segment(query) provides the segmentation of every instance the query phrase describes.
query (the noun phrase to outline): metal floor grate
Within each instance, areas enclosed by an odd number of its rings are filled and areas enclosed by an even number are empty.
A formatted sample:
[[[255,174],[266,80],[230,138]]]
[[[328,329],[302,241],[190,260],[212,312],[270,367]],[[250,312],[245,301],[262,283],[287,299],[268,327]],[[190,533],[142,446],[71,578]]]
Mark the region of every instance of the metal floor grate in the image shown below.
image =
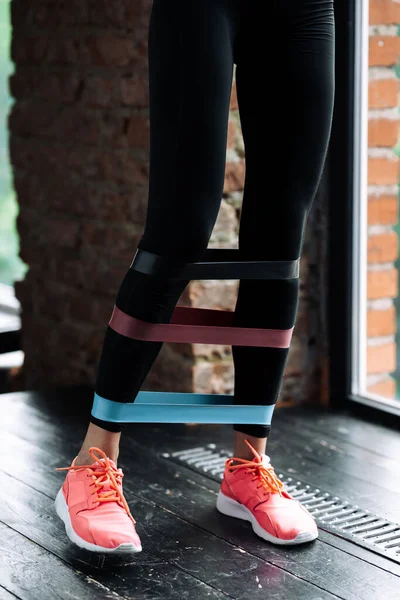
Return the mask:
[[[400,564],[400,525],[386,520],[377,515],[321,490],[299,481],[294,480],[282,473],[278,473],[278,477],[283,481],[285,488],[293,497],[304,505],[315,518],[320,528],[384,556]],[[202,447],[197,447],[171,453],[163,453],[162,457],[170,459],[177,463],[182,463],[193,470],[206,475],[218,481],[222,479],[225,462],[231,454],[222,449],[218,450],[215,444],[209,444]]]

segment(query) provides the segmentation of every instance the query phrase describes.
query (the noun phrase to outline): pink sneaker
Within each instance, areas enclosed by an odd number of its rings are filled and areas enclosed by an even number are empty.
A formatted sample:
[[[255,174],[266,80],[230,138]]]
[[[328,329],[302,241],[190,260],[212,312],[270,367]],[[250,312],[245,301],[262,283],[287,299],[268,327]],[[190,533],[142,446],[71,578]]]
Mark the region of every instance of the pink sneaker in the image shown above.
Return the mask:
[[[245,440],[255,456],[253,461],[236,458],[231,458],[226,461],[223,481],[217,499],[216,507],[221,513],[251,522],[253,530],[260,537],[275,544],[292,545],[312,541],[318,537],[318,530],[314,517],[284,489],[284,484],[278,479],[267,455],[261,455]],[[232,464],[233,460],[241,464]]]
[[[135,523],[123,494],[122,485],[123,471],[117,468],[113,460],[109,459],[101,449],[92,446],[88,451],[95,461],[89,465],[75,466],[75,458],[70,467],[57,468],[58,471],[67,470],[66,478],[55,499],[55,510],[64,523],[68,538],[81,548],[97,552],[138,552],[142,550],[140,538],[136,532]],[[95,452],[102,457],[97,457]]]

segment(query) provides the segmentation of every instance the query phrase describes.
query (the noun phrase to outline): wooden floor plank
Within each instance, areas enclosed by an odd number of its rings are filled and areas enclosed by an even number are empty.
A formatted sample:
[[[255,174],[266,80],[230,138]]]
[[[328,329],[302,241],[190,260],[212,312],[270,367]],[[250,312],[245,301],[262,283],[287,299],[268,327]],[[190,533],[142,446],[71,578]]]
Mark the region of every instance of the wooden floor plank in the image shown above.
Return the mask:
[[[251,598],[264,597],[266,586],[269,590],[269,598],[280,600],[283,584],[287,600],[319,597],[324,600],[341,597],[327,592],[309,583],[306,577],[291,574],[287,570],[265,562],[264,558],[240,551],[230,543],[201,527],[197,527],[174,512],[157,505],[150,499],[145,501],[136,496],[134,514],[144,546],[150,554],[169,562],[171,571],[181,569],[187,577],[192,576],[228,596],[240,600],[247,600],[251,588]],[[68,540],[60,531],[62,527],[53,510],[52,497],[55,492],[51,478],[42,475],[41,493],[21,482],[38,484],[34,474],[30,482],[29,466],[17,460],[14,445],[12,459],[2,470],[9,468],[9,475],[0,472],[0,502],[5,503],[5,498],[9,496],[8,509],[0,519],[6,519],[7,524],[33,539],[58,556],[71,556],[73,550],[69,548]],[[127,594],[126,590],[120,588],[107,569],[106,584],[119,594]],[[37,464],[45,465],[49,460],[37,460],[47,452],[40,449],[40,454],[32,447],[31,452]],[[199,597],[197,590],[192,590],[186,581],[186,595],[179,594],[179,598]],[[149,576],[145,577],[143,571],[136,573],[136,556],[131,561],[138,579],[149,581]],[[159,565],[152,564],[152,579],[159,581]],[[134,590],[138,588],[136,578],[129,582]],[[148,597],[161,598],[167,597],[164,589],[162,594]],[[125,484],[127,498],[131,496],[128,485]],[[98,573],[89,573],[102,583]],[[125,574],[124,579],[129,580],[131,575]],[[219,595],[207,595],[212,598],[219,598]],[[174,583],[175,593],[179,587]],[[20,440],[27,447],[28,442]],[[269,588],[274,581],[273,589]],[[146,561],[142,566],[146,569]]]
[[[335,536],[330,533],[325,531],[320,528],[319,531],[319,539],[326,544],[338,549],[367,563],[378,567],[400,578],[400,564],[394,562],[381,555],[371,552],[370,550],[355,544],[349,540],[338,536]]]
[[[84,574],[78,570],[70,567],[52,554],[44,551],[41,547],[16,531],[0,522],[0,537],[1,541],[0,564],[0,571],[1,585],[23,600],[53,600],[65,598],[80,600],[99,600],[99,598],[113,598],[119,600],[120,596],[111,594],[108,588],[99,585],[92,581]],[[68,591],[68,596],[64,595],[64,591]]]
[[[20,597],[17,596],[8,591],[3,587],[0,584],[0,600],[15,600],[16,598],[20,600]]]
[[[255,537],[248,524],[225,517],[217,513],[214,506],[218,485],[210,480],[165,461],[160,469],[160,459],[150,455],[143,461],[143,450],[129,438],[125,438],[133,460],[124,466],[126,477],[124,488],[134,515],[138,520],[138,530],[146,545],[151,543],[151,535],[146,535],[148,521],[152,512],[147,509],[140,513],[140,505],[135,496],[155,502],[181,517],[213,534],[227,540],[247,553],[268,561],[341,597],[351,599],[376,600],[378,590],[384,589],[389,596],[397,588],[399,579],[357,559],[341,551],[322,544],[285,549],[275,547]],[[35,464],[51,463],[56,436],[51,433],[51,427],[47,427],[42,438],[44,450],[33,447],[26,450],[33,454]],[[44,486],[41,470],[36,474],[35,469],[27,471],[26,465],[13,461],[2,468],[10,468],[10,473],[37,486]],[[13,457],[24,454],[24,441],[14,438],[14,444],[6,437],[6,445],[11,448]],[[377,585],[364,594],[364,582],[366,577],[370,577],[370,570],[376,571],[375,579]],[[165,531],[165,525],[159,532],[152,521],[150,530],[156,539]],[[186,538],[181,531],[175,542]],[[178,528],[174,526],[170,535],[175,535]],[[197,536],[191,534],[188,540],[189,548],[191,544],[190,539]],[[332,570],[326,570],[325,564],[329,564]],[[47,484],[54,478],[50,475],[47,480]],[[180,559],[179,554],[174,557],[174,561]],[[195,547],[191,551],[197,552]]]
[[[288,415],[288,417],[275,420],[271,439],[279,439],[283,432],[290,432],[291,435],[295,434],[296,439],[318,439],[320,444],[327,449],[340,453],[359,458],[369,464],[382,468],[392,469],[397,472],[400,466],[400,433],[397,433],[396,439],[391,439],[386,441],[382,449],[378,444],[378,438],[369,437],[369,446],[361,445],[357,443],[353,440],[353,431],[349,429],[353,426],[347,422],[347,429],[343,426],[337,425],[333,428],[330,424],[328,418],[321,419],[315,423],[306,421],[304,417],[300,422],[292,415]],[[337,433],[338,430],[345,430],[349,432],[346,435]],[[389,452],[390,456],[386,456]]]
[[[335,411],[315,410],[308,407],[303,409],[298,408],[280,411],[275,413],[286,422],[301,423],[302,427],[308,428],[314,432],[323,431],[331,437],[341,442],[346,442],[372,453],[400,462],[400,457],[394,450],[399,446],[400,426],[393,420],[393,428],[378,422],[373,422],[360,416],[355,416],[349,411],[343,411],[339,413]]]

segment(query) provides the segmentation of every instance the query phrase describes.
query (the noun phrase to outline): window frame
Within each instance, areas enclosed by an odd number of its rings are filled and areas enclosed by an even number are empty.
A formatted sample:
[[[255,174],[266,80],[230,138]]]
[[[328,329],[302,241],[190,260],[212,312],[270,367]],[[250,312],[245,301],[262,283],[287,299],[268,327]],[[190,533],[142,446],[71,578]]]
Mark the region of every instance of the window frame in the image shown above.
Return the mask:
[[[328,285],[330,291],[327,304],[329,335],[330,396],[332,407],[350,409],[380,417],[385,413],[398,424],[400,420],[400,401],[386,399],[366,391],[366,364],[367,342],[366,322],[367,312],[367,220],[368,202],[367,179],[368,157],[368,71],[369,11],[368,3],[361,0],[335,0],[336,37],[335,102],[333,123],[326,168],[329,193]]]

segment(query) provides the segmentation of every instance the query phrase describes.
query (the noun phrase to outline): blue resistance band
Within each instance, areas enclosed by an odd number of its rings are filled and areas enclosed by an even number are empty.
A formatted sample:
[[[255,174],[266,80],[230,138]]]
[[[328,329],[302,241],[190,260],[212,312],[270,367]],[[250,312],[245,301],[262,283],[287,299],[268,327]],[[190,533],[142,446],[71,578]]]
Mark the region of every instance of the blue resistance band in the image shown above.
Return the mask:
[[[103,421],[123,423],[186,423],[221,424],[230,424],[237,423],[270,425],[275,405],[264,406],[248,405],[232,405],[233,395],[185,393],[140,391],[133,403],[116,402],[102,397],[95,393],[92,411],[92,416]]]

